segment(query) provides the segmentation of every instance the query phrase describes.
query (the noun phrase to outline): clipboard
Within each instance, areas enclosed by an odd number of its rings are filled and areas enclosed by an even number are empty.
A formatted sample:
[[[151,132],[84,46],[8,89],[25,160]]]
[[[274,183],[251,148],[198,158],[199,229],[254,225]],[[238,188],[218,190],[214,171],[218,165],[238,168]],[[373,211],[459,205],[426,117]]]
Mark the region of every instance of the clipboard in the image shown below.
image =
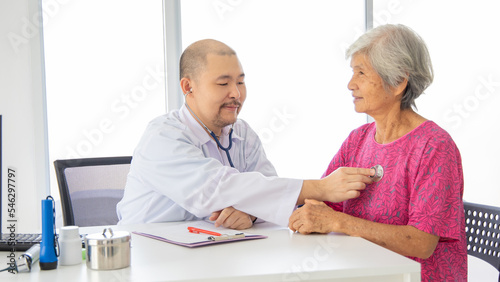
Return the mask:
[[[217,228],[211,223],[204,221],[189,221],[178,224],[159,228],[146,232],[133,231],[133,234],[139,235],[169,243],[191,248],[215,244],[225,243],[248,240],[261,239],[267,238],[268,236],[252,234],[231,229],[219,227]],[[201,233],[200,234],[192,233],[188,230],[188,227],[193,227],[201,229],[213,231],[221,234],[218,236]]]

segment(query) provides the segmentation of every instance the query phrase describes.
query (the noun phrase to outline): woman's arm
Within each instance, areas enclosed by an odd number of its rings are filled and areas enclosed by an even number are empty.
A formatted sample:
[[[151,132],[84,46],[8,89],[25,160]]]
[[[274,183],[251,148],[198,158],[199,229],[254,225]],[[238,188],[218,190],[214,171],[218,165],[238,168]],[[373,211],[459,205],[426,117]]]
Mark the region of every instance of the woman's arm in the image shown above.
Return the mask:
[[[426,259],[432,255],[436,247],[440,237],[432,234],[421,231],[414,227],[409,225],[393,225],[374,222],[348,215],[344,213],[335,211],[322,202],[311,200],[306,200],[305,205],[294,211],[289,221],[289,228],[293,231],[297,231],[304,234],[315,233],[341,232],[351,236],[361,237],[395,252],[405,256],[416,257]]]

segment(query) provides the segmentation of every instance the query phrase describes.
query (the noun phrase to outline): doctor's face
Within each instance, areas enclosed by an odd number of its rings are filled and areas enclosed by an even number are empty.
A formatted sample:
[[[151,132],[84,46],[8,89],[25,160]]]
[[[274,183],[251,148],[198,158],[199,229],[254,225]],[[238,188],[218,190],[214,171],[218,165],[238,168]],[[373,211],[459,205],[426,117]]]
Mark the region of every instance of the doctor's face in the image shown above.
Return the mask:
[[[235,122],[245,100],[246,96],[246,87],[244,81],[244,73],[240,63],[236,55],[224,55],[208,54],[205,68],[198,74],[197,78],[193,83],[193,95],[195,102],[196,113],[203,122],[212,130],[217,134],[222,128]]]

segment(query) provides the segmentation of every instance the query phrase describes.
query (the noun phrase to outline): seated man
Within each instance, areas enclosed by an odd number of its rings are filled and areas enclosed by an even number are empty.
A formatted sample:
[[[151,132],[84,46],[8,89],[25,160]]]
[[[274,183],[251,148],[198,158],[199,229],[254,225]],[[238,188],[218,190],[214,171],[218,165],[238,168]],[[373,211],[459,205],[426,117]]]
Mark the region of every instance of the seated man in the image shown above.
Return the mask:
[[[338,202],[358,196],[360,191],[373,180],[369,177],[375,172],[371,169],[355,168],[341,168],[322,180],[306,180],[277,178],[275,169],[266,157],[259,138],[246,122],[237,118],[246,97],[245,75],[235,52],[225,44],[214,40],[204,40],[193,43],[185,50],[180,59],[180,84],[186,100],[180,110],[172,111],[153,120],[148,126],[134,153],[123,199],[116,205],[120,224],[192,220],[201,219],[211,216],[210,220],[216,220],[215,225],[238,229],[250,228],[257,218],[285,226],[296,204],[302,204],[305,198]]]

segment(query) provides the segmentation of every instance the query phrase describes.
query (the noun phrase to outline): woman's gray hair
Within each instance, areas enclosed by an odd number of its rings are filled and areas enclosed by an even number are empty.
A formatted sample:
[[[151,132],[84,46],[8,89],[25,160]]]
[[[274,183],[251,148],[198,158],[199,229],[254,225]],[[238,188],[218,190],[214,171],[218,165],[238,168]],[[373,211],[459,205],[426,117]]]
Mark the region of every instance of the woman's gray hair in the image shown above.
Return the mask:
[[[355,41],[346,51],[346,60],[356,54],[362,54],[366,55],[372,66],[384,82],[384,88],[395,87],[406,79],[409,81],[403,94],[401,104],[401,109],[416,108],[415,101],[432,82],[434,77],[432,65],[429,53],[425,43],[419,35],[409,28],[403,25],[394,25],[388,24],[373,29],[364,34]]]

